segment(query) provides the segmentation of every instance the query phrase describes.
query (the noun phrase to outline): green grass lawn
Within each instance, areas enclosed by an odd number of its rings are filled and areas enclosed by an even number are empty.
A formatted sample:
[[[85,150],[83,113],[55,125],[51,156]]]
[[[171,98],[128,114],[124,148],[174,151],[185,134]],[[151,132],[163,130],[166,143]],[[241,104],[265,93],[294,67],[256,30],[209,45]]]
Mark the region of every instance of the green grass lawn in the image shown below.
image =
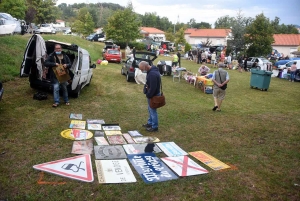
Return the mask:
[[[212,95],[204,93],[182,80],[178,83],[174,83],[171,76],[162,76],[163,88],[167,103],[163,108],[158,109],[159,119],[159,133],[148,133],[140,126],[147,121],[147,108],[146,99],[142,91],[143,86],[131,82],[127,82],[125,76],[121,75],[121,64],[111,64],[104,66],[97,65],[91,85],[83,89],[78,99],[70,98],[70,107],[62,105],[55,109],[51,107],[53,100],[52,94],[48,92],[48,100],[38,101],[32,98],[36,90],[30,88],[28,78],[18,78],[18,73],[25,47],[29,36],[19,36],[0,37],[1,52],[0,77],[5,80],[4,87],[5,91],[3,99],[0,103],[0,135],[1,139],[0,154],[0,200],[138,200],[179,200],[300,200],[300,107],[299,83],[276,78],[272,78],[268,92],[250,88],[251,73],[229,70],[230,80],[222,107],[222,112],[215,112],[211,110],[214,105]],[[157,137],[163,142],[172,141],[188,152],[201,150],[234,167],[224,171],[214,171],[192,157],[195,161],[208,170],[210,174],[180,178],[176,180],[146,185],[132,167],[138,182],[127,184],[98,184],[93,154],[92,159],[95,179],[93,183],[80,182],[44,172],[42,180],[48,182],[65,182],[65,184],[37,184],[42,172],[32,169],[34,165],[74,156],[71,151],[73,141],[60,137],[60,132],[68,128],[70,122],[69,113],[82,113],[84,119],[101,118],[107,123],[119,123],[124,133],[130,130],[139,130],[142,134]],[[89,42],[75,37],[45,35],[46,40],[52,38],[76,43],[90,51],[93,62],[100,58],[103,44]],[[200,66],[191,61],[183,60],[182,66],[195,73]],[[160,60],[171,60],[161,55],[155,63]],[[158,157],[165,157],[162,152]]]

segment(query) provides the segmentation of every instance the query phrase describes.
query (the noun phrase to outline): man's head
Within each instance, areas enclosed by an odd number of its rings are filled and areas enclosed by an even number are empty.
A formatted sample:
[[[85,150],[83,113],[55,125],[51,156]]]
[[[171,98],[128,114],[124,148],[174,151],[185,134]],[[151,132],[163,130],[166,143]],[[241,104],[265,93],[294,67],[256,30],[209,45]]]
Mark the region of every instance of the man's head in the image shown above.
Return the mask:
[[[205,67],[205,65],[203,65],[200,67],[204,69]]]
[[[220,68],[224,68],[226,66],[222,63],[219,63],[218,66]]]
[[[61,45],[57,44],[55,46],[54,52],[55,50],[56,54],[61,54],[62,49]]]
[[[139,64],[139,69],[142,71],[149,71],[151,67],[146,61],[141,61]]]

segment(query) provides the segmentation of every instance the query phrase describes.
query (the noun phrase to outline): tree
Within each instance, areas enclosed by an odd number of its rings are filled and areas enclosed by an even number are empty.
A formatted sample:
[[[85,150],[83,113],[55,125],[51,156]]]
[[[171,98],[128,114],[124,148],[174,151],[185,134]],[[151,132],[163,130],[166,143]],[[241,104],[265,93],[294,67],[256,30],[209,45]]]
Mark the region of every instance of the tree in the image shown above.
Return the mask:
[[[237,16],[233,19],[231,31],[231,36],[230,36],[228,41],[227,42],[228,49],[236,51],[235,52],[237,56],[237,52],[240,51],[245,48],[245,38],[244,38],[246,30],[246,25],[248,22],[247,18],[243,17],[242,12],[240,9],[237,13]]]
[[[76,32],[77,33],[82,34],[85,36],[93,32],[94,26],[95,26],[91,15],[90,14],[87,10],[87,8],[83,8],[81,9],[80,9],[76,20],[75,21],[72,25],[71,30],[72,28],[72,32]]]
[[[125,9],[126,10],[120,10],[115,12],[115,14],[108,19],[108,23],[107,24],[104,28],[104,32],[106,33],[106,37],[115,41],[126,42],[126,46],[131,41],[132,41],[141,37],[140,30],[140,25],[141,25],[140,21],[138,21],[137,15],[134,13],[132,5],[130,1]]]
[[[187,23],[190,28],[197,28],[195,27],[196,25],[196,21],[193,17],[192,19],[189,19],[191,20]]]
[[[59,8],[55,6],[57,0],[31,0],[30,8],[31,6],[35,11],[36,12],[35,19],[34,21],[39,24],[42,23],[46,23],[55,22],[56,19],[59,13]]]
[[[211,29],[211,24],[210,24],[206,22],[199,22],[201,23],[196,23],[196,24],[195,28],[204,29]]]
[[[253,56],[260,56],[269,54],[272,50],[272,46],[271,45],[274,41],[273,37],[274,31],[274,30],[268,18],[265,17],[263,13],[257,15],[255,19],[251,25],[246,28],[247,33],[245,37],[246,44],[250,45],[247,51],[247,54]]]
[[[26,2],[26,0],[2,0],[0,3],[0,12],[3,12],[11,14],[14,18],[21,19],[23,20],[25,17],[25,13],[27,9]]]
[[[219,18],[218,18],[214,25],[215,25],[215,29],[221,28],[226,29],[228,29],[232,27],[234,23],[234,19],[235,21],[234,17],[231,17],[228,15],[224,16],[223,16]]]
[[[186,42],[185,38],[184,37],[184,33],[185,29],[183,28],[182,28],[178,30],[175,35],[175,43],[177,47],[178,45],[179,44],[185,44]]]
[[[173,29],[171,28],[169,28],[165,33],[166,40],[170,41],[174,41],[175,39],[174,32],[173,34]]]

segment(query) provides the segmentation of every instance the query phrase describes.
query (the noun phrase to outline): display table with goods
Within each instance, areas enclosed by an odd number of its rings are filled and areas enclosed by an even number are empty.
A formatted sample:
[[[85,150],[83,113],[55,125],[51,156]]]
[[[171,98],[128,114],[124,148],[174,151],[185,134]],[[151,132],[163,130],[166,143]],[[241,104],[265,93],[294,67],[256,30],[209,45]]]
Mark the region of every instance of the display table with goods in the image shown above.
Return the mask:
[[[213,92],[213,86],[214,84],[211,78],[207,78],[210,77],[210,74],[206,76],[196,76],[196,80],[194,84],[194,86],[198,88],[203,92],[208,94],[212,94]]]

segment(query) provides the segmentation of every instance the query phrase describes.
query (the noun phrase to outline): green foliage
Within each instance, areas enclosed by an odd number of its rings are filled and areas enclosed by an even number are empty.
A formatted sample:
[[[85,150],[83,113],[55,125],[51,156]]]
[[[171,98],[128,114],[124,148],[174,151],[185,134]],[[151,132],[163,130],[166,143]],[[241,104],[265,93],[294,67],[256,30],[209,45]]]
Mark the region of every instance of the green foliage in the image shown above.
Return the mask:
[[[8,13],[14,17],[14,18],[21,19],[23,20],[25,16],[25,12],[27,8],[26,4],[26,0],[2,0],[0,4],[0,12]]]
[[[186,41],[184,37],[184,32],[185,30],[186,29],[182,28],[178,30],[175,35],[175,41],[176,45],[181,44],[185,44],[186,42]]]
[[[106,37],[115,41],[126,41],[126,43],[128,43],[137,39],[141,37],[140,32],[140,23],[137,19],[137,15],[134,13],[132,9],[128,8],[127,8],[123,11],[118,11],[112,16],[108,19],[108,23],[104,28],[104,32],[106,33]]]
[[[30,8],[31,7],[36,11],[34,21],[38,24],[44,23],[48,23],[55,22],[58,12],[59,14],[58,9],[55,5],[56,5],[56,0],[31,0]]]
[[[147,27],[154,27],[161,30],[165,31],[172,27],[172,22],[170,22],[168,18],[164,17],[160,18],[157,14],[156,12],[150,13],[152,12],[146,12],[145,15],[141,16],[143,15],[139,16],[139,17],[141,21],[142,26]]]
[[[184,51],[187,52],[190,50],[191,50],[191,45],[189,43],[185,43],[185,47]]]
[[[227,29],[231,28],[234,24],[235,18],[233,17],[231,17],[228,15],[220,17],[219,17],[215,23],[214,22],[215,28],[216,29],[221,28],[225,29],[223,28]]]
[[[280,18],[276,16],[274,20],[271,21],[271,24],[274,30],[274,34],[298,34],[298,32],[297,28],[293,25],[289,25],[281,24],[281,25],[279,24],[280,20]]]
[[[80,9],[77,19],[72,25],[71,30],[72,28],[72,32],[77,32],[75,33],[83,34],[83,36],[85,36],[89,35],[89,34],[94,32],[94,22],[91,15],[90,14],[87,10],[87,8],[84,8]]]
[[[272,50],[271,44],[274,42],[273,35],[273,28],[268,18],[265,17],[263,13],[258,15],[257,15],[255,19],[251,25],[246,28],[247,34],[245,37],[245,40],[249,47],[247,51],[247,54],[253,56],[263,56],[269,54]]]
[[[166,40],[170,41],[174,41],[175,40],[175,36],[172,30],[171,32],[170,29],[166,32],[165,33]]]

